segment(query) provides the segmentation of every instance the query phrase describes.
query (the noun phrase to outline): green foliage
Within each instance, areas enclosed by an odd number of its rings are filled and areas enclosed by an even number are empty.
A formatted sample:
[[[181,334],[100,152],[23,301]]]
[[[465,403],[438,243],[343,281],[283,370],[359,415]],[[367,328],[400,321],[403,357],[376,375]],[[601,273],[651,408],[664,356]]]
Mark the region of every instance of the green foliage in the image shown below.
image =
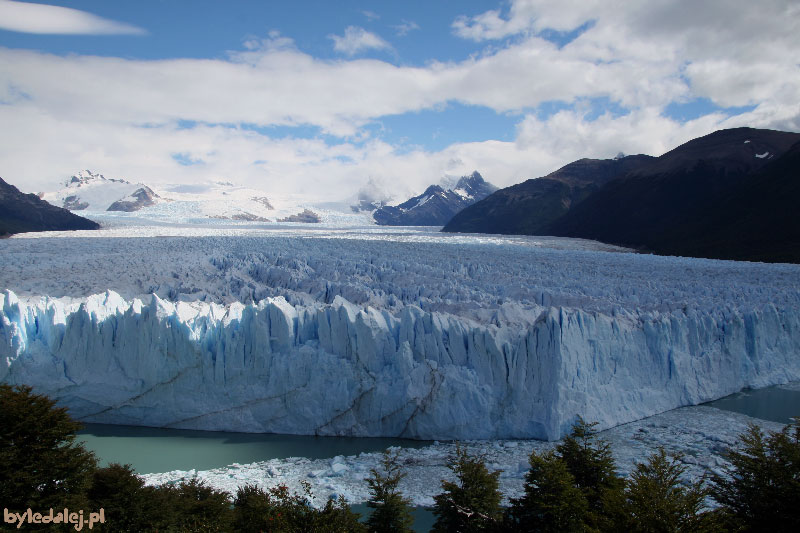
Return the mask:
[[[573,532],[585,531],[585,521],[589,506],[583,493],[576,485],[574,477],[568,470],[565,462],[552,451],[539,456],[534,450],[528,459],[531,467],[525,478],[524,496],[519,499],[512,499],[512,505],[507,514],[506,519],[511,529],[522,532],[535,531],[546,533]]]
[[[329,499],[324,508],[317,510],[311,504],[312,493],[308,484],[303,483],[303,494],[291,493],[285,485],[264,490],[254,485],[247,485],[238,489],[234,504],[233,529],[238,532],[311,533],[355,533],[366,532],[366,527],[358,521],[360,515],[351,511],[345,499],[341,497],[337,500]]]
[[[306,531],[318,533],[367,533],[367,527],[359,521],[360,514],[353,512],[350,508],[348,503],[344,497],[340,496],[337,500],[329,499],[324,508],[314,515],[314,520],[308,525],[312,526],[298,531]]]
[[[489,472],[482,457],[472,457],[458,445],[454,454],[449,458],[448,467],[456,474],[457,482],[441,481],[444,492],[434,497],[435,503],[434,514],[438,517],[432,531],[438,533],[462,532],[466,533],[497,530],[502,520],[500,504],[501,499],[498,480],[500,471]]]
[[[0,481],[0,500],[5,508],[14,511],[23,511],[28,508],[45,510],[51,508],[84,508],[86,501],[85,493],[89,486],[96,466],[96,457],[79,443],[75,443],[75,433],[82,426],[70,418],[65,409],[55,407],[55,403],[44,395],[33,394],[31,387],[0,384]]]
[[[575,480],[575,486],[583,492],[592,509],[598,510],[602,507],[601,503],[603,491],[620,489],[624,484],[623,480],[616,475],[616,467],[609,443],[597,437],[596,422],[588,423],[579,417],[570,434],[555,448],[556,454],[560,457]]]
[[[751,425],[745,433],[739,437],[738,447],[729,451],[726,458],[732,463],[725,476],[712,475],[711,496],[722,506],[723,514],[731,525],[731,529],[735,528],[741,531],[800,531],[800,424],[797,418],[786,427],[782,431],[765,436],[757,426]]]
[[[202,481],[193,479],[180,483],[174,490],[175,504],[177,512],[179,530],[186,532],[218,532],[231,531],[231,526],[233,515],[229,494],[223,491],[219,491],[208,486]]]
[[[397,454],[390,454],[387,449],[383,456],[382,463],[382,472],[374,468],[370,470],[370,475],[366,480],[369,486],[372,496],[367,505],[374,510],[367,521],[368,530],[372,533],[407,533],[412,531],[413,518],[409,507],[410,501],[402,496],[398,489],[399,483],[405,476],[400,467]]]
[[[235,530],[244,532],[251,531],[269,531],[279,523],[285,523],[286,516],[281,513],[269,492],[255,485],[249,484],[238,488],[234,503],[234,520],[233,525]]]
[[[113,463],[107,467],[96,470],[92,477],[92,483],[87,493],[90,509],[104,509],[106,523],[116,531],[125,532],[134,532],[159,529],[164,530],[177,523],[174,514],[169,513],[176,504],[163,501],[165,498],[159,498],[158,489],[151,487],[145,487],[142,479],[134,473],[130,465],[121,465]]]
[[[637,465],[635,470],[627,484],[623,497],[618,501],[619,507],[615,509],[615,529],[633,532],[700,532],[718,530],[711,514],[700,513],[707,493],[701,481],[686,487],[681,484],[681,477],[686,468],[680,464],[677,457],[669,457],[661,447],[658,452],[650,456],[646,463]]]

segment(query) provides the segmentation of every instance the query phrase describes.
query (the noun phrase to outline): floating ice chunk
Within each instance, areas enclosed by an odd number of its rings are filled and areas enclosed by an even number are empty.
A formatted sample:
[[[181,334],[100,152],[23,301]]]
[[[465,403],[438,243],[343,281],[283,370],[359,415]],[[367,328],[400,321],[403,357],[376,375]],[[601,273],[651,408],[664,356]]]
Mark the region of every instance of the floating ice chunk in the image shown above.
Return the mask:
[[[760,159],[764,159],[765,158],[769,155],[769,151],[768,151],[761,154],[756,154],[755,157]]]

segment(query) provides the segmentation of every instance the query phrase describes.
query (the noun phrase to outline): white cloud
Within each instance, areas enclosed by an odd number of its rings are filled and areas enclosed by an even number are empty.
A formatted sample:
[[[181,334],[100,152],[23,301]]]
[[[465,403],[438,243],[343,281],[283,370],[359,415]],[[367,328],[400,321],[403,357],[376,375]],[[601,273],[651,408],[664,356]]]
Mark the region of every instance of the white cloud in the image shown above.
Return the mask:
[[[334,43],[334,49],[338,52],[351,56],[372,49],[392,49],[391,45],[376,34],[369,32],[362,28],[354,26],[348,26],[343,36],[331,35],[329,37]]]
[[[372,21],[377,20],[381,18],[380,15],[372,11],[368,10],[362,10],[361,13],[370,21]]]
[[[572,57],[609,71],[610,64],[617,64],[621,83],[638,85],[632,98],[651,103],[676,96],[672,88],[661,96],[657,95],[662,79],[680,83],[681,75],[687,79],[686,90],[694,96],[706,96],[722,107],[760,103],[781,92],[787,103],[797,98],[800,72],[796,59],[800,53],[800,4],[791,0],[766,0],[759,2],[744,0],[708,0],[701,2],[689,0],[653,0],[646,2],[625,2],[621,0],[571,0],[556,3],[545,0],[513,0],[507,14],[494,10],[471,17],[458,17],[453,25],[454,32],[461,37],[478,41],[495,40],[514,35],[537,35],[544,30],[571,31],[590,21],[594,24],[558,54],[562,59]],[[653,67],[669,75],[651,77]],[[630,104],[632,95],[627,95],[625,103]],[[653,82],[648,90],[646,79]]]
[[[31,108],[0,107],[0,161],[4,179],[28,192],[52,189],[56,183],[81,168],[91,168],[110,176],[160,183],[184,183],[223,178],[261,189],[272,195],[297,194],[310,200],[327,201],[353,196],[371,179],[382,186],[382,195],[401,200],[420,193],[429,184],[438,182],[443,176],[461,176],[477,170],[497,186],[506,186],[548,173],[569,162],[582,157],[608,158],[620,152],[658,155],[691,138],[725,127],[757,123],[758,109],[751,116],[728,119],[721,114],[682,124],[660,116],[654,109],[617,117],[606,115],[592,121],[576,111],[563,111],[541,121],[531,114],[520,123],[516,142],[491,141],[455,144],[436,152],[419,149],[404,152],[376,138],[362,143],[343,142],[331,145],[320,139],[271,138],[240,127],[203,125],[183,130],[174,123],[142,127],[80,117],[58,118]],[[203,160],[203,165],[182,165],[172,157],[177,153],[187,160]]]
[[[500,187],[548,173],[579,157],[613,157],[617,152],[658,154],[693,137],[721,128],[744,125],[800,131],[800,41],[796,40],[799,10],[793,4],[770,0],[754,4],[732,0],[709,0],[690,10],[687,3],[658,0],[647,2],[575,2],[567,12],[551,2],[514,2],[506,14],[492,11],[457,23],[482,40],[512,35],[516,37],[460,62],[431,62],[417,68],[368,59],[323,61],[299,50],[291,39],[272,31],[266,39],[249,38],[241,50],[219,59],[177,59],[153,61],[73,55],[64,57],[32,51],[0,49],[0,166],[4,178],[31,191],[83,167],[94,168],[108,175],[159,181],[182,181],[226,177],[270,191],[290,192],[300,188],[305,194],[331,199],[356,193],[370,177],[393,188],[397,197],[419,192],[445,175],[461,175],[476,169]],[[377,138],[372,140],[364,127],[382,117],[442,107],[450,101],[521,114],[515,142],[458,143],[434,153],[420,149],[401,151]],[[663,116],[670,103],[704,96],[722,106],[754,105],[754,110],[731,118],[719,112],[684,123]],[[339,139],[335,145],[320,139],[274,138],[256,133],[250,126],[258,127],[310,125]],[[538,35],[543,28],[570,30],[592,19],[596,22],[572,42],[560,48]],[[592,118],[581,107],[598,99],[611,101],[624,112]],[[340,39],[343,53],[358,53],[361,32],[388,43],[362,29],[350,27]],[[571,108],[545,118],[539,104],[561,101]],[[171,154],[205,162],[201,165],[181,166]],[[178,121],[196,121],[197,128],[179,129]]]
[[[398,36],[404,36],[412,31],[419,30],[420,26],[416,22],[407,20],[403,20],[400,24],[393,26]]]
[[[7,0],[0,0],[0,29],[18,32],[40,34],[84,34],[99,35],[118,34],[139,35],[146,34],[145,30],[132,25],[107,19],[82,11],[70,8],[43,4],[37,4]]]

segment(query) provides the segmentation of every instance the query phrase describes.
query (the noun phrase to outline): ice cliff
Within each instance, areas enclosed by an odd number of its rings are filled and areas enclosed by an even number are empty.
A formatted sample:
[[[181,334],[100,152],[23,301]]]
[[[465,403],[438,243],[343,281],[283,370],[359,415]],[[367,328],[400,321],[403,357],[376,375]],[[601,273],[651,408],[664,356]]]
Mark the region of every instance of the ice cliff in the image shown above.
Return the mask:
[[[74,300],[45,298],[22,301],[8,289],[0,297],[0,381],[27,384],[54,397],[80,419],[95,422],[251,432],[370,436],[399,436],[427,439],[522,438],[556,439],[567,431],[578,414],[606,428],[681,406],[718,398],[746,387],[757,387],[800,379],[800,308],[765,302],[708,309],[693,307],[659,310],[610,306],[606,309],[527,305],[524,320],[480,320],[448,312],[446,305],[435,311],[410,304],[380,309],[365,303],[356,305],[343,298],[289,304],[281,295],[250,303],[171,302],[153,295],[149,299],[125,298],[111,291]],[[799,296],[789,291],[789,302]]]

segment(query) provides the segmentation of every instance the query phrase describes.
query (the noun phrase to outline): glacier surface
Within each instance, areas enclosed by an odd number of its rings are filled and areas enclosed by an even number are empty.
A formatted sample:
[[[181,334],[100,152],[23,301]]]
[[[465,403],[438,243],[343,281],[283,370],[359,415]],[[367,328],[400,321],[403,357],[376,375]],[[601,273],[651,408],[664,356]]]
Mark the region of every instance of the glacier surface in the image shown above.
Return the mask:
[[[0,380],[27,384],[54,397],[85,421],[231,431],[364,436],[398,436],[428,439],[522,438],[558,439],[580,415],[606,428],[679,407],[716,399],[741,389],[800,380],[800,268],[793,265],[769,265],[605,252],[572,241],[478,236],[434,237],[412,232],[255,232],[212,237],[45,237],[6,239],[0,259]]]

